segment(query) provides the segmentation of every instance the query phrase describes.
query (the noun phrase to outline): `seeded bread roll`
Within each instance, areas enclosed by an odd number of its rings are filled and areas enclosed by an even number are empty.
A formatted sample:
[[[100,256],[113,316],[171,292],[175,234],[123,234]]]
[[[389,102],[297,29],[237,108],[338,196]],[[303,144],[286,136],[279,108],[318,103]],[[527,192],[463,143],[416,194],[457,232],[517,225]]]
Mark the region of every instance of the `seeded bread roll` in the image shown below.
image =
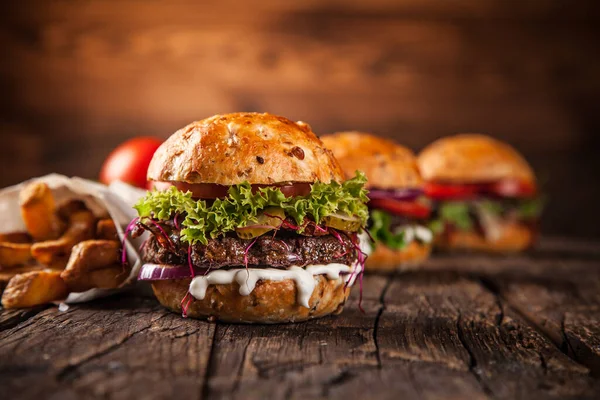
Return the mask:
[[[247,296],[239,295],[239,288],[238,283],[210,285],[203,300],[199,300],[189,296],[191,301],[186,313],[190,317],[216,319],[220,321],[243,323],[273,323],[296,322],[320,317],[331,314],[340,314],[350,292],[350,287],[346,288],[342,280],[330,280],[321,275],[314,276],[316,284],[309,302],[310,308],[303,307],[297,301],[297,289],[294,280],[272,281],[264,280],[258,281],[254,290]],[[171,310],[180,313],[182,312],[182,301],[186,295],[191,281],[190,279],[155,281],[151,283],[155,295],[161,304]]]
[[[324,145],[333,151],[334,155],[339,162],[347,178],[354,177],[356,170],[364,171],[368,179],[367,187],[385,189],[419,188],[423,183],[418,171],[415,155],[411,150],[392,141],[380,138],[371,134],[352,131],[354,132],[341,132],[321,137]]]
[[[308,124],[301,122],[294,122],[285,118],[264,113],[234,113],[232,114],[218,115],[192,123],[176,132],[159,147],[150,163],[147,178],[153,181],[172,181],[190,183],[209,183],[225,185],[233,185],[248,181],[254,184],[269,184],[289,182],[320,182],[343,181],[343,174],[338,163],[312,131]]]
[[[428,181],[454,183],[472,183],[491,182],[506,179],[515,179],[527,182],[536,182],[532,169],[523,157],[513,148],[507,144],[490,137],[479,134],[460,134],[453,136],[442,138],[432,143],[422,150],[418,157],[418,164],[423,180]]]

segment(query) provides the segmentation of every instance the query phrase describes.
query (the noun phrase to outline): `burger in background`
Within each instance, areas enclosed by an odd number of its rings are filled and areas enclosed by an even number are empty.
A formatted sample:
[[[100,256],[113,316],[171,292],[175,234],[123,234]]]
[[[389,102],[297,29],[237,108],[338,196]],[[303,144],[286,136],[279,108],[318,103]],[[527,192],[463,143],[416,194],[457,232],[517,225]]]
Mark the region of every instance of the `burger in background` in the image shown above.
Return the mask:
[[[433,202],[434,208],[432,225],[436,234],[435,244],[441,248],[499,252],[514,252],[526,249],[533,244],[537,233],[538,220],[542,210],[542,203],[538,195],[537,183],[531,167],[517,151],[508,145],[490,137],[479,134],[462,134],[440,139],[427,146],[419,155],[418,164],[425,183],[424,187],[425,193]]]
[[[430,207],[422,195],[422,181],[418,171],[415,157],[412,151],[391,141],[380,138],[370,134],[357,132],[341,132],[322,137],[324,145],[333,151],[347,177],[352,176],[357,169],[364,172],[368,179],[370,220],[368,230],[374,242],[374,248],[366,263],[367,271],[391,271],[421,262],[428,257],[431,249],[432,233],[427,225],[430,214]]]
[[[163,143],[155,153],[148,170],[148,179],[169,188],[150,192],[136,206],[139,216],[128,228],[135,235],[147,230],[152,234],[143,249],[144,263],[138,279],[150,281],[157,299],[167,308],[195,318],[206,317],[223,321],[273,323],[299,321],[341,312],[355,281],[361,282],[365,255],[361,249],[358,234],[366,225],[368,214],[364,174],[345,181],[338,163],[306,124],[267,114],[236,113],[215,116],[189,125],[178,131]]]

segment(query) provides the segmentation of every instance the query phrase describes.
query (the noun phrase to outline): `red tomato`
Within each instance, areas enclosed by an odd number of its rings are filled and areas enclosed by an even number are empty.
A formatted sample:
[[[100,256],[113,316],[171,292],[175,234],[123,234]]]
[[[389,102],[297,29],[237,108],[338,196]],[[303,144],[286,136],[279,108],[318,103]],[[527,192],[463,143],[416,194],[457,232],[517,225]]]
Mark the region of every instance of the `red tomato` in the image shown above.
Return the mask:
[[[478,189],[477,185],[444,184],[431,183],[430,182],[425,184],[423,188],[425,195],[434,199],[461,199],[473,197],[478,193]]]
[[[448,199],[469,199],[479,195],[492,194],[503,197],[530,197],[535,195],[537,189],[534,183],[523,181],[508,179],[490,183],[464,184],[452,184],[426,183],[424,187],[424,193],[429,197],[433,199],[443,200]]]
[[[536,185],[532,182],[523,181],[515,180],[502,180],[497,182],[490,184],[487,189],[488,192],[496,194],[503,197],[530,197],[535,195],[537,190]]]
[[[227,197],[229,186],[209,183],[193,184],[182,182],[149,182],[149,189],[155,188],[159,190],[165,190],[170,186],[174,186],[184,192],[191,191],[193,198],[202,199],[209,199],[222,198]],[[287,185],[274,185],[270,186],[279,188],[286,197],[304,196],[310,193],[310,183],[294,183]],[[255,192],[262,187],[268,187],[271,185],[252,185],[253,192]]]
[[[138,187],[146,188],[147,184],[147,170],[151,160],[156,150],[163,143],[159,139],[151,137],[139,137],[124,142],[111,152],[103,164],[100,174],[100,181],[109,185],[112,181],[119,180],[123,181]]]
[[[369,203],[370,207],[382,209],[396,215],[402,215],[417,218],[427,218],[430,214],[430,208],[427,206],[415,201],[403,201],[392,199],[371,199]]]

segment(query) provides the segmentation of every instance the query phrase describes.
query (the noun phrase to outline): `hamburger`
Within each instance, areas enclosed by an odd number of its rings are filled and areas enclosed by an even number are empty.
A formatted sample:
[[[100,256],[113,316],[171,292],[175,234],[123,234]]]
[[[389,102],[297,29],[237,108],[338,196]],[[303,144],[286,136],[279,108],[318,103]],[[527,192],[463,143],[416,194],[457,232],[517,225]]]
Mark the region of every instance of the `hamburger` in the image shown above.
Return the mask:
[[[431,249],[432,234],[427,225],[430,212],[430,207],[422,195],[422,181],[418,171],[415,156],[412,151],[391,141],[380,138],[370,134],[357,132],[340,132],[322,138],[324,144],[333,151],[347,177],[357,170],[363,171],[368,179],[370,221],[368,230],[373,240],[374,249],[368,258],[366,264],[367,271],[390,271],[420,263],[428,257]]]
[[[339,164],[307,124],[268,114],[235,113],[215,116],[192,123],[176,132],[161,145],[153,156],[148,171],[148,179],[163,189],[150,191],[136,206],[139,216],[131,225],[132,234],[151,233],[142,250],[144,264],[138,279],[150,281],[156,298],[164,307],[189,317],[234,322],[276,323],[300,321],[341,312],[354,282],[362,279],[364,256],[357,233],[366,225],[368,215],[364,174],[345,181]]]
[[[424,187],[425,193],[434,203],[433,224],[436,231],[436,246],[447,249],[457,249],[496,252],[517,252],[528,248],[534,243],[539,217],[542,210],[542,202],[539,197],[534,173],[524,158],[514,149],[505,143],[481,134],[462,134],[439,139],[425,148],[418,157],[418,164],[425,183]]]

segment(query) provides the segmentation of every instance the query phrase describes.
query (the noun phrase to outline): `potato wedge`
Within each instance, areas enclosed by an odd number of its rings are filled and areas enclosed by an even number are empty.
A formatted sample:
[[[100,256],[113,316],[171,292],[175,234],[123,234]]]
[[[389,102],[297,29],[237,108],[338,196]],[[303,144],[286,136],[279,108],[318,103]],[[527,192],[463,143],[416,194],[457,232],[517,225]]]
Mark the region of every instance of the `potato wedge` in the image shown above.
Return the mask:
[[[19,243],[32,243],[32,239],[28,232],[11,232],[9,233],[0,233],[0,242]]]
[[[22,217],[28,231],[35,240],[39,241],[55,239],[60,236],[63,227],[62,223],[55,213],[55,202],[51,191],[45,183],[36,182],[28,185],[22,189],[19,195],[19,201]]]
[[[20,243],[0,242],[0,268],[8,268],[26,264],[34,260],[31,254],[31,244],[25,243]]]
[[[96,238],[104,240],[117,240],[118,236],[117,235],[117,231],[113,219],[103,219],[98,221],[96,228]]]
[[[88,209],[84,201],[79,199],[70,199],[60,203],[57,208],[56,213],[61,219],[65,221],[69,221],[71,215],[75,213],[75,212],[88,210]]]
[[[0,293],[7,286],[9,281],[16,275],[25,273],[35,271],[46,269],[46,267],[39,264],[32,264],[34,265],[20,266],[14,267],[7,269],[0,269]]]
[[[77,211],[72,214],[69,219],[69,226],[63,235],[58,240],[47,241],[33,244],[31,250],[32,256],[40,263],[52,268],[64,268],[67,264],[73,246],[82,241],[92,239],[95,232],[95,218],[91,211],[86,210],[84,211]]]
[[[119,264],[120,243],[114,240],[88,240],[75,245],[67,266],[65,270],[61,273],[61,277],[68,286],[71,291],[80,292],[93,288],[117,288],[126,278],[129,272]]]
[[[17,275],[10,280],[2,296],[2,305],[6,308],[17,308],[30,307],[66,298],[69,292],[67,286],[60,277],[60,271],[42,270]]]

